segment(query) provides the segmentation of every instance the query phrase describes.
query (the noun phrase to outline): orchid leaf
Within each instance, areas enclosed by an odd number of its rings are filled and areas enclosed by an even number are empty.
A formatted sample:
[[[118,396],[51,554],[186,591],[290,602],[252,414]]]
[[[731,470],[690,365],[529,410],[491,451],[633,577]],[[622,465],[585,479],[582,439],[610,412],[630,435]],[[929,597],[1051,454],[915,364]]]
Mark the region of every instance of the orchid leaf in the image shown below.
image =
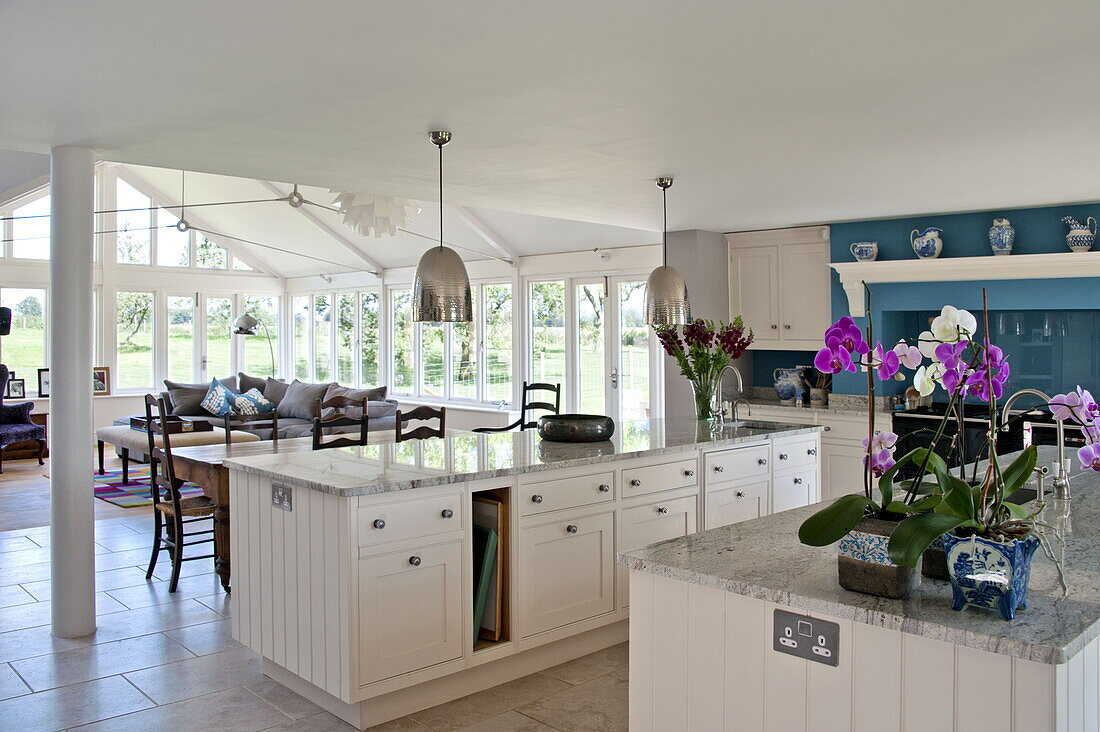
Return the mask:
[[[838,541],[856,526],[863,517],[868,507],[878,508],[874,502],[862,494],[852,494],[841,497],[831,504],[808,518],[801,526],[798,533],[801,543],[811,546],[827,546]]]
[[[964,520],[973,520],[977,518],[974,488],[945,470],[938,475],[943,492],[942,502],[933,510],[937,514],[954,516]]]
[[[907,514],[911,511],[911,506],[902,501],[894,501],[884,507],[884,511],[889,513],[900,514]]]
[[[959,517],[932,513],[923,513],[908,517],[894,529],[889,540],[888,548],[891,560],[900,565],[911,567],[915,567],[923,553],[936,538],[962,525],[965,521]]]
[[[1029,515],[1028,511],[1020,505],[1007,501],[1003,501],[1002,506],[1006,508],[1013,519],[1026,519]]]
[[[1031,446],[1022,452],[1002,474],[1004,490],[1004,495],[1010,495],[1027,483],[1031,478],[1037,459],[1037,450],[1035,446]]]
[[[942,495],[927,495],[909,505],[909,512],[912,513],[926,512],[934,510],[942,501]]]

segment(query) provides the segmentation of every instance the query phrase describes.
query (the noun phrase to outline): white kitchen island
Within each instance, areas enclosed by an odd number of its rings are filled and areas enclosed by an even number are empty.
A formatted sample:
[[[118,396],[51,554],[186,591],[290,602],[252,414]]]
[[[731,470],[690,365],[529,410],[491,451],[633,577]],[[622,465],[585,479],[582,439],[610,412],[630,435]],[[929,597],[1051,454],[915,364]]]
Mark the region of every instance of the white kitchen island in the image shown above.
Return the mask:
[[[362,729],[576,658],[627,639],[628,574],[615,564],[615,552],[818,501],[820,428],[755,422],[719,430],[692,420],[622,422],[612,442],[581,444],[544,443],[534,431],[488,434],[452,433],[447,438],[230,459],[234,588],[232,595],[232,637],[263,654],[266,674]],[[495,638],[476,637],[473,626],[473,512],[487,500],[500,509],[500,605]]]
[[[908,600],[891,600],[848,592],[837,585],[836,547],[803,547],[797,540],[797,527],[818,508],[807,507],[621,553],[620,562],[630,569],[630,729],[634,732],[677,729],[794,732],[817,730],[893,731],[956,730],[1000,730],[1020,732],[1096,732],[1100,724],[1100,475],[1078,472],[1072,479],[1071,529],[1064,549],[1069,596],[1062,600],[1054,565],[1039,551],[1034,562],[1027,607],[1011,623],[981,609],[952,610],[949,583],[925,579],[919,591]],[[821,623],[836,623],[839,643],[818,636],[830,626]],[[809,649],[817,662],[789,654],[792,645]],[[1043,446],[1038,462],[1049,465],[1058,450]],[[807,616],[801,623],[784,612]],[[814,646],[836,649],[812,653]]]

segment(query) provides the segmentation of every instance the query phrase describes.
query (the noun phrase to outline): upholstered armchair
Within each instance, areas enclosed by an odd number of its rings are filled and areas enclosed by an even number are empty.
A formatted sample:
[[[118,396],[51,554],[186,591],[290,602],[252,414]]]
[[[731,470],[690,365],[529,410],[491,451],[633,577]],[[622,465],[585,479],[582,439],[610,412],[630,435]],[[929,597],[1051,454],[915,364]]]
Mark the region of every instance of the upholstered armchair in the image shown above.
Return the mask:
[[[34,441],[38,442],[38,457],[39,465],[43,464],[43,457],[46,444],[46,428],[33,422],[30,416],[33,406],[33,402],[28,402],[13,404],[4,404],[0,399],[0,475],[3,471],[3,449],[10,445]],[[0,363],[0,394],[4,393],[9,376],[9,370]]]

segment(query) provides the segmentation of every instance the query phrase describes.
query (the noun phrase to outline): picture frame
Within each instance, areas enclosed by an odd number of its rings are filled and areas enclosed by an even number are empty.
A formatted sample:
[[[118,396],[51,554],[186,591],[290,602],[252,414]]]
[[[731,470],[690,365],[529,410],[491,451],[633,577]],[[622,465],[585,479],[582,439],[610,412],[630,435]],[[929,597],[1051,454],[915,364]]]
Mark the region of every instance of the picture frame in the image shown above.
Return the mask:
[[[50,368],[39,368],[37,371],[38,391],[39,398],[48,398],[50,395]]]
[[[111,386],[110,371],[109,367],[94,367],[92,377],[93,396],[105,396],[111,394]]]
[[[13,378],[8,381],[6,398],[26,398],[25,379],[15,379]]]

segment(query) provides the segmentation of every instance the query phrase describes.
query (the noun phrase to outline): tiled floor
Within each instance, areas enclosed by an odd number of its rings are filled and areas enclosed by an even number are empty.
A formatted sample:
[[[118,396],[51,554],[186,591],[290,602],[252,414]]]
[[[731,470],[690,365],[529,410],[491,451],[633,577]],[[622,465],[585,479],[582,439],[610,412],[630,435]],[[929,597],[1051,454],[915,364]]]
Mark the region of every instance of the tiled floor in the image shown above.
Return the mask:
[[[50,636],[49,527],[42,526],[0,532],[0,728],[32,732],[74,728],[94,730],[205,730],[323,732],[354,729],[261,674],[260,656],[229,638],[229,603],[207,561],[187,563],[177,593],[167,593],[168,561],[165,554],[152,581],[145,581],[144,568],[149,556],[151,520],[147,512],[136,511],[96,521],[98,631],[94,636],[69,641]],[[380,730],[627,730],[627,648],[624,644],[384,725]],[[48,482],[23,476],[18,492],[48,492]],[[7,465],[0,479],[0,496],[10,497],[3,484],[10,479]],[[6,508],[0,503],[0,522]]]

